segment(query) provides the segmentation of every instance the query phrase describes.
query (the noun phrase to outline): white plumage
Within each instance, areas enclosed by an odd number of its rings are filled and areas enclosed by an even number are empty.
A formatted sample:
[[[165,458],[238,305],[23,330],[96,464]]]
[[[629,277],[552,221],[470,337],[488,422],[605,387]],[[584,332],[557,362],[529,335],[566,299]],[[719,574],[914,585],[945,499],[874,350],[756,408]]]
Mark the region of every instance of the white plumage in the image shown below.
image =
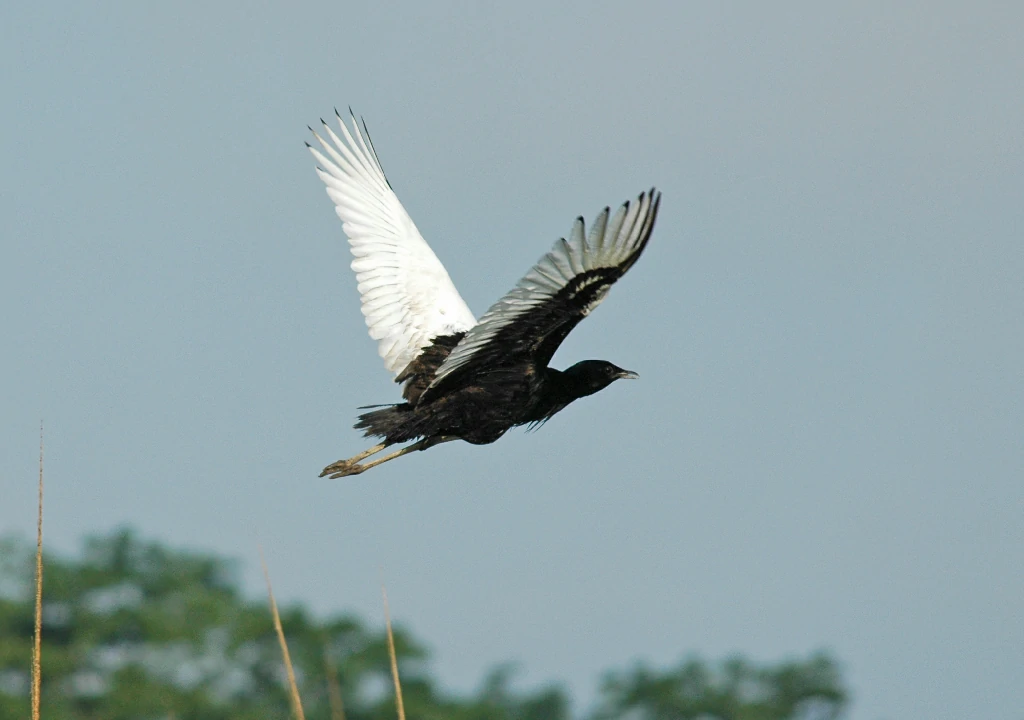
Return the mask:
[[[477,323],[474,316],[454,286],[446,270],[421,235],[389,184],[367,134],[361,129],[352,115],[352,133],[337,114],[344,141],[323,123],[328,140],[313,132],[326,154],[311,146],[310,150],[319,164],[317,172],[325,185],[348,238],[354,258],[351,265],[356,274],[362,307],[371,338],[378,340],[378,351],[389,371],[398,374],[437,336],[467,331]]]

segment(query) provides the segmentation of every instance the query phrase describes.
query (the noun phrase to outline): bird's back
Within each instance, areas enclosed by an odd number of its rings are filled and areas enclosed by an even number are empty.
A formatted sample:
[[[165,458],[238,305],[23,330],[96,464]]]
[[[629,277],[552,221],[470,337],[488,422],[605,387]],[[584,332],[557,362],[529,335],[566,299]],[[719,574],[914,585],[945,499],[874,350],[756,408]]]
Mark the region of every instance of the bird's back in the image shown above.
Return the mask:
[[[411,405],[415,406],[418,402],[420,396],[433,380],[438,369],[465,335],[465,331],[453,334],[437,336],[395,378],[396,383],[405,383],[403,390],[403,398]]]

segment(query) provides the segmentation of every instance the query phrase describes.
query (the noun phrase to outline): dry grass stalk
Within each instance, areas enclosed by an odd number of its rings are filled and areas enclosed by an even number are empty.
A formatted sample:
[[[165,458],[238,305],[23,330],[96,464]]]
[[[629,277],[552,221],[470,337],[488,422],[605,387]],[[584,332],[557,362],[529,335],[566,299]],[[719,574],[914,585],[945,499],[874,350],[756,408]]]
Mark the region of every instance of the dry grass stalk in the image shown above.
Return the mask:
[[[382,592],[386,623],[386,629],[391,668],[392,675],[395,688],[397,713],[399,720],[405,720],[405,712],[397,663],[397,659],[393,635],[386,589],[382,583]]]
[[[331,720],[345,720],[345,716],[340,685],[338,678],[336,665],[329,651],[329,648],[325,646],[324,651],[324,659],[328,692],[331,714]]]
[[[33,720],[40,720],[41,674],[41,640],[42,618],[43,558],[42,554],[43,504],[44,489],[43,480],[43,426],[41,421],[40,428],[40,445],[38,491],[37,538],[35,604],[34,631],[34,640],[32,660],[32,676],[31,715]]]
[[[284,661],[286,668],[293,710],[298,720],[305,720],[304,712],[302,706],[294,671],[283,630],[277,606],[272,590],[268,568],[261,546],[260,551],[261,563],[267,586],[269,599],[274,625],[282,651]]]

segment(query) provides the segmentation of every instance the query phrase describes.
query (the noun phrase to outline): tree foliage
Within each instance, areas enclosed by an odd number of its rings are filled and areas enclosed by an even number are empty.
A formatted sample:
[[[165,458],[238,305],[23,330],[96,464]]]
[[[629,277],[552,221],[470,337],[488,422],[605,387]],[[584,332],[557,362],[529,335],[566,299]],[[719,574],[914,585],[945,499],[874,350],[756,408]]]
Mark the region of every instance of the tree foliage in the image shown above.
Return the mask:
[[[633,720],[773,720],[784,718],[807,720],[833,720],[839,717],[845,706],[846,698],[836,665],[827,655],[818,653],[806,661],[784,662],[776,666],[758,667],[739,657],[729,658],[716,670],[697,658],[686,660],[676,668],[658,672],[641,665],[629,672],[608,674],[603,684],[603,702],[593,720],[609,720],[626,716]]]
[[[130,530],[88,540],[80,558],[45,557],[42,713],[52,720],[179,718],[214,720],[289,717],[286,677],[268,607],[241,596],[235,563],[212,555],[174,550],[137,538]],[[761,668],[736,657],[715,668],[695,658],[662,673],[642,666],[607,676],[593,720],[712,720],[830,720],[839,716],[847,699],[835,662],[823,654],[809,659]],[[302,607],[283,608],[281,615],[307,718],[331,718],[329,677],[333,668],[348,720],[391,720],[395,715],[385,634],[346,614],[319,620]],[[395,637],[407,716],[422,720],[569,720],[568,695],[555,685],[524,693],[513,689],[510,665],[491,670],[475,695],[459,696],[442,691],[428,672],[426,650],[407,631],[397,627]],[[33,610],[31,592],[32,548],[10,540],[0,543],[0,720],[27,718]]]

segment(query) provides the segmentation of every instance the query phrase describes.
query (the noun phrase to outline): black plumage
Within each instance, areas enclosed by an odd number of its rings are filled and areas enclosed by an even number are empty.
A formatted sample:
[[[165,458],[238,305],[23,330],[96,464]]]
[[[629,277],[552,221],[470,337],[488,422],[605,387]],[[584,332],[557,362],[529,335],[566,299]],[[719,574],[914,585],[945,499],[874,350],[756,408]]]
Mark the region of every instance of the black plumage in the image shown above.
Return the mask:
[[[611,286],[636,262],[649,241],[661,199],[654,189],[621,206],[613,216],[606,207],[586,234],[583,218],[577,218],[568,239],[561,239],[516,286],[476,321],[389,187],[369,139],[353,120],[353,134],[341,123],[346,143],[324,125],[333,145],[316,135],[329,157],[313,149],[320,166],[318,171],[336,205],[351,243],[367,322],[385,360],[403,386],[404,403],[373,408],[360,416],[356,428],[382,442],[357,456],[331,464],[320,474],[335,477],[352,475],[409,452],[457,439],[476,444],[492,443],[514,426],[542,424],[575,400],[593,394],[619,379],[637,376],[603,360],[584,360],[562,371],[547,366],[569,332],[601,302]],[[364,459],[390,446],[412,442],[407,447],[364,463]]]

